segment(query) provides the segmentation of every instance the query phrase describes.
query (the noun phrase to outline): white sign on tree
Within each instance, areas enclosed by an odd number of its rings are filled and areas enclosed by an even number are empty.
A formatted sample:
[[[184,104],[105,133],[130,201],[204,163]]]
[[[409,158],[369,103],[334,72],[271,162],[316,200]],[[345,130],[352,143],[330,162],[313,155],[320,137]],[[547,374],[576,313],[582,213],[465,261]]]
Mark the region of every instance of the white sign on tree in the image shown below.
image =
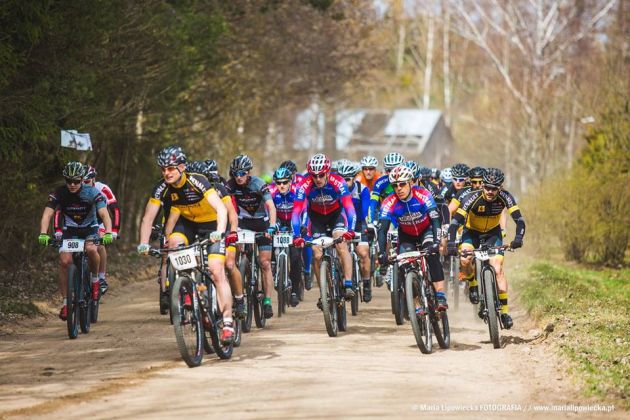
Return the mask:
[[[90,135],[89,133],[79,133],[75,130],[61,130],[61,146],[64,147],[71,148],[82,151],[92,150],[92,145]]]

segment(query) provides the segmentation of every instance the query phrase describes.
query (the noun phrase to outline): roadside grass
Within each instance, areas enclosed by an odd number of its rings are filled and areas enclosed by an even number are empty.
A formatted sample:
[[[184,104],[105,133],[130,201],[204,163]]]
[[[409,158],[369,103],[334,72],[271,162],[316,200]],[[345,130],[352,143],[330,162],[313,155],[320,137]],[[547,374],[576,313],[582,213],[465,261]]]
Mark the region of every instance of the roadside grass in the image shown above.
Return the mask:
[[[585,395],[618,400],[627,408],[630,404],[630,269],[592,269],[551,262],[538,262],[533,264],[517,278],[517,286],[520,290],[519,299],[533,319],[541,324],[553,324],[553,331],[550,336],[564,357],[570,362],[571,370],[583,383]]]

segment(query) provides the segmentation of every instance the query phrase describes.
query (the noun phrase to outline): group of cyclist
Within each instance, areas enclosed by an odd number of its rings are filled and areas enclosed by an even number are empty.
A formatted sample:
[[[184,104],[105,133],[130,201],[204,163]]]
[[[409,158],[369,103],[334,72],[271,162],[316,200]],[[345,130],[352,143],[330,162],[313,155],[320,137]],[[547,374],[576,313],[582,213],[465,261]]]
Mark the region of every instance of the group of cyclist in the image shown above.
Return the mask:
[[[316,154],[308,160],[305,173],[300,173],[292,160],[283,161],[274,172],[271,184],[252,174],[253,162],[247,155],[238,155],[231,162],[227,181],[219,175],[216,160],[189,161],[180,147],[170,146],[159,151],[156,160],[163,176],[154,188],[146,206],[140,229],[139,254],[148,254],[153,224],[162,209],[164,248],[172,249],[194,242],[200,234],[210,239],[207,265],[216,286],[218,303],[223,316],[222,343],[230,343],[234,335],[234,318],[243,319],[247,316],[241,275],[236,266],[238,231],[244,229],[256,232],[264,295],[263,312],[265,319],[273,316],[272,236],[279,231],[293,233],[293,245],[290,249],[290,277],[295,291],[303,275],[307,291],[312,287],[313,277],[319,279],[319,263],[322,257],[322,247],[304,247],[309,240],[324,236],[344,239],[335,245],[342,268],[344,297],[351,300],[360,289],[365,303],[372,300],[370,243],[377,241],[379,253],[375,256],[382,269],[391,263],[387,233],[391,228],[398,231],[398,253],[421,249],[428,250],[427,265],[436,293],[439,311],[447,311],[444,275],[440,255],[459,255],[460,251],[474,249],[483,244],[494,247],[503,243],[508,213],[516,223],[516,235],[510,244],[511,248],[522,247],[525,230],[525,222],[513,196],[503,189],[504,173],[496,168],[472,168],[460,163],[442,170],[426,168],[396,152],[387,153],[383,161],[383,173],[378,172],[379,160],[372,156],[364,156],[359,163],[344,159],[332,162],[325,154]],[[83,237],[100,234],[104,245],[116,238],[120,222],[120,214],[110,189],[94,184],[95,170],[77,162],[70,162],[63,171],[67,183],[51,194],[41,222],[40,244],[47,244],[50,238],[47,232],[51,217],[57,212],[54,225],[56,237]],[[513,325],[508,309],[508,287],[501,254],[491,260],[497,274],[502,323],[507,329]],[[86,246],[96,296],[106,290],[103,250]],[[478,304],[479,294],[471,256],[461,257],[461,281],[469,281],[469,300]],[[353,284],[352,259],[347,242],[357,237],[355,250],[359,258],[361,284]],[[165,269],[160,269],[161,305],[168,305]],[[66,269],[71,260],[61,253],[60,286],[63,295]],[[300,303],[294,292],[289,301],[293,307]],[[107,205],[112,212],[114,223],[106,209]],[[65,299],[60,316],[64,318]]]

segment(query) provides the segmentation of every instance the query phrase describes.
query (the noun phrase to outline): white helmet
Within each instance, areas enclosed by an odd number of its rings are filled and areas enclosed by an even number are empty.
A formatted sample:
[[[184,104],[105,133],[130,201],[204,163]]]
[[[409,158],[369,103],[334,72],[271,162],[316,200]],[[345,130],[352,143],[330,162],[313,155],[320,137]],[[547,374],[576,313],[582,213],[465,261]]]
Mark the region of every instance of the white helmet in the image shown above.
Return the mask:
[[[412,169],[404,165],[400,165],[393,168],[389,174],[389,179],[390,183],[401,182],[411,182],[414,177],[414,173]]]
[[[360,166],[363,168],[364,167],[374,167],[374,168],[378,167],[379,163],[378,159],[376,157],[369,155],[367,155],[362,158],[360,162]]]
[[[331,166],[330,161],[326,155],[320,153],[315,155],[311,157],[307,164],[307,169],[308,173],[314,175],[318,175],[324,173],[330,172]]]
[[[353,177],[358,173],[358,169],[356,163],[346,159],[343,159],[339,161],[337,172],[344,178]]]
[[[392,152],[385,155],[383,163],[384,163],[384,169],[386,170],[390,170],[397,166],[402,164],[405,162],[405,158],[400,153],[396,152]]]
[[[446,183],[451,183],[452,181],[452,177],[451,168],[449,167],[443,169],[440,175],[441,180]]]

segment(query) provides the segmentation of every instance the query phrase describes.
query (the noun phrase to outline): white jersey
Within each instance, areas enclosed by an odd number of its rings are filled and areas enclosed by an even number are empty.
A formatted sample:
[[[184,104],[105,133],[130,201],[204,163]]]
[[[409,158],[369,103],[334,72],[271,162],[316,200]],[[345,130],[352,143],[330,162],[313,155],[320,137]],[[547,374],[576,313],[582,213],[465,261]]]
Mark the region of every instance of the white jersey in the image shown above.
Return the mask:
[[[109,205],[117,202],[117,200],[110,187],[107,185],[103,183],[97,181],[96,183],[95,181],[95,188],[105,197],[107,205]]]

